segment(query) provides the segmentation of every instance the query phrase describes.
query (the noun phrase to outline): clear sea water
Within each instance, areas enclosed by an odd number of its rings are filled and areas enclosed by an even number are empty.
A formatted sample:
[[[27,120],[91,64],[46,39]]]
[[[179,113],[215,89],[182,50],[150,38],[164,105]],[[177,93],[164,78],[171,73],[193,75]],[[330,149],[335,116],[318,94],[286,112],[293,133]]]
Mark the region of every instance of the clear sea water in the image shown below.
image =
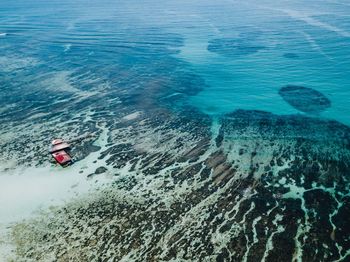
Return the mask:
[[[118,82],[118,70],[125,65],[130,65],[136,60],[159,59],[156,54],[161,47],[175,50],[171,56],[181,61],[206,82],[200,93],[188,98],[185,102],[211,115],[227,113],[239,108],[264,110],[278,114],[300,113],[281,98],[277,92],[281,87],[289,84],[305,86],[321,92],[331,101],[332,106],[320,114],[324,117],[337,120],[350,125],[350,108],[348,104],[348,98],[350,90],[350,4],[346,1],[255,1],[117,1],[33,1],[10,1],[2,0],[0,6],[1,23],[0,28],[0,67],[2,76],[1,87],[11,90],[8,95],[13,96],[38,84],[50,71],[64,71],[70,76],[79,69],[79,74],[93,72],[106,82]],[[208,44],[215,39],[236,39],[240,44],[221,53],[208,51]],[[78,81],[74,86],[82,90],[94,87],[79,86]],[[14,73],[20,69],[27,68],[32,65],[30,71]],[[61,83],[63,90],[65,84]]]

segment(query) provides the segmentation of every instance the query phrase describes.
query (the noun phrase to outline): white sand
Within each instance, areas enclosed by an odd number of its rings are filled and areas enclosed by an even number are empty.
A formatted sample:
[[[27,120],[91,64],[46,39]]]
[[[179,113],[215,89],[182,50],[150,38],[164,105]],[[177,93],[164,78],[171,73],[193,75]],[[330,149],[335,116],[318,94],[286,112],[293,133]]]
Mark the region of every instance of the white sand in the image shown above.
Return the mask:
[[[97,187],[108,181],[105,175],[96,176],[94,179],[88,179],[87,175],[93,173],[100,166],[106,166],[103,160],[97,160],[100,152],[106,149],[107,137],[107,130],[103,129],[101,136],[94,144],[103,147],[100,151],[92,153],[82,161],[77,162],[70,167],[64,168],[57,166],[52,166],[48,165],[43,167],[37,168],[33,167],[29,168],[18,168],[8,171],[4,171],[0,167],[0,224],[7,224],[15,222],[28,218],[40,209],[45,209],[53,205],[59,205],[81,194],[89,192],[89,190]],[[82,169],[84,173],[79,173]],[[93,163],[96,159],[97,163]]]
[[[136,119],[140,116],[141,116],[141,112],[135,112],[133,113],[132,113],[123,117],[122,119],[128,121]]]
[[[11,168],[10,171],[4,171],[5,163],[2,163],[0,167],[0,261],[12,261],[14,248],[10,238],[11,226],[15,223],[31,217],[41,210],[45,210],[52,206],[61,205],[77,196],[89,193],[93,193],[93,189],[110,182],[107,171],[106,175],[102,175],[96,176],[92,179],[88,179],[87,175],[93,173],[100,166],[106,166],[105,161],[97,159],[101,152],[107,149],[108,130],[102,127],[102,132],[99,139],[93,144],[102,147],[99,151],[92,153],[82,161],[77,162],[72,166],[65,168],[50,165],[38,168],[33,167],[27,168],[13,167],[13,165],[6,165],[7,168]],[[84,173],[79,173],[82,169]]]

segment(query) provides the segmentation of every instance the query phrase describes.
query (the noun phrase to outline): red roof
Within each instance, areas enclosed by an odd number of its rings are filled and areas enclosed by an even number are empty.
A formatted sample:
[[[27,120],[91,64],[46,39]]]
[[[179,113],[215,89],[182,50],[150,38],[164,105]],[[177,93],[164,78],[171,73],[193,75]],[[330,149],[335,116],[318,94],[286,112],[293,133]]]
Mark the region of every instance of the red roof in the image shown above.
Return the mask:
[[[72,161],[72,160],[69,154],[67,153],[63,150],[59,151],[52,153],[52,155],[59,164],[63,165],[68,163]]]

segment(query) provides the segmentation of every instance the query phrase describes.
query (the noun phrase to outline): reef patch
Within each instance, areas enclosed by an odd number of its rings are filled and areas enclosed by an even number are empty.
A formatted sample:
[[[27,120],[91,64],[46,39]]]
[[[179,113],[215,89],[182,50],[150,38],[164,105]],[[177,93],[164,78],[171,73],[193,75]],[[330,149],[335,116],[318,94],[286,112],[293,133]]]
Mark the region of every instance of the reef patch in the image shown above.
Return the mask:
[[[307,113],[314,114],[318,114],[330,107],[331,107],[331,101],[324,95],[318,91],[314,89],[306,87],[293,85],[289,85],[282,87],[279,91],[279,95],[289,104],[298,110]]]
[[[299,57],[299,55],[295,53],[284,53],[283,56],[284,58],[293,59],[298,59]]]
[[[39,260],[51,259],[80,261],[112,258],[117,261],[291,261],[297,257],[305,261],[325,261],[343,259],[349,255],[347,241],[349,220],[345,218],[349,208],[349,181],[346,174],[350,173],[349,128],[337,122],[299,115],[279,116],[268,112],[239,110],[223,116],[220,120],[219,140],[209,136],[210,119],[206,116],[190,108],[180,114],[168,114],[166,110],[139,113],[139,123],[114,119],[109,125],[109,147],[98,157],[105,160],[115,179],[111,186],[97,190],[94,194],[78,199],[31,220],[18,223],[13,229],[13,236],[16,243],[16,252],[20,258]],[[315,138],[310,132],[316,131],[320,134]]]

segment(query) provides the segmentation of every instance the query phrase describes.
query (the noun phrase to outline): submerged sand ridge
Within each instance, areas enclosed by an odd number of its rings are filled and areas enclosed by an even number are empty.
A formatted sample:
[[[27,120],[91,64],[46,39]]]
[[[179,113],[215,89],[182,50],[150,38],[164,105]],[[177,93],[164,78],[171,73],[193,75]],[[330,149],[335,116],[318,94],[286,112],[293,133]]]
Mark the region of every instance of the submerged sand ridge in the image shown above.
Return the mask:
[[[101,160],[105,161],[113,177],[109,185],[93,189],[89,193],[47,213],[19,223],[12,228],[17,256],[37,260],[60,260],[73,259],[78,261],[113,258],[119,261],[197,260],[204,259],[211,261],[231,258],[242,261],[274,261],[282,259],[290,260],[294,257],[304,261],[338,259],[348,256],[347,236],[347,218],[350,203],[348,174],[349,170],[349,128],[333,121],[314,119],[298,115],[285,117],[257,111],[237,111],[220,119],[218,136],[212,137],[210,131],[210,118],[195,111],[188,110],[179,115],[158,111],[156,115],[145,112],[138,115],[138,122],[129,120],[129,115],[108,125],[108,147],[98,152]],[[319,138],[313,139],[308,135],[311,130],[318,130]],[[20,242],[24,235],[32,237]],[[149,146],[138,147],[143,142]],[[326,139],[333,133],[333,139]]]

